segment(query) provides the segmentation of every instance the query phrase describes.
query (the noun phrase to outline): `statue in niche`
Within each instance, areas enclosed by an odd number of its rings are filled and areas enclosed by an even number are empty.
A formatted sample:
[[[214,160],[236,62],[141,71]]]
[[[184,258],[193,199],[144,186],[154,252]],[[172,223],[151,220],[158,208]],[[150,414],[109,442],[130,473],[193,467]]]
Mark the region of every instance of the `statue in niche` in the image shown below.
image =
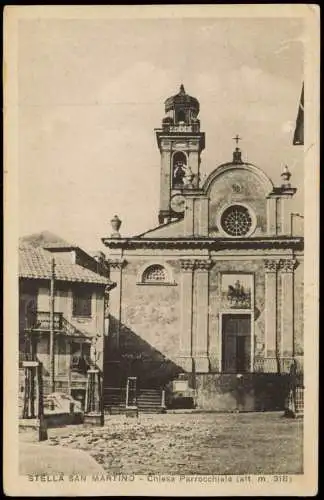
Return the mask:
[[[173,185],[183,185],[184,183],[184,179],[186,175],[186,166],[182,160],[179,160],[175,162],[173,172]]]
[[[193,187],[193,181],[195,177],[195,176],[192,171],[189,165],[186,169],[185,175],[183,181],[185,187],[189,188]]]

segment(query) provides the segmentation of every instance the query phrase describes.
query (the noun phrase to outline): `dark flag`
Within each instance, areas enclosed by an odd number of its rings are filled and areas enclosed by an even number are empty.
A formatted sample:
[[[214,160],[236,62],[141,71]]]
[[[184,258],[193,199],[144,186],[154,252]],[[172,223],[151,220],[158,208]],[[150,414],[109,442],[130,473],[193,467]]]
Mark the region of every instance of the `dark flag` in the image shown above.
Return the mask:
[[[303,85],[300,100],[300,102],[297,117],[296,124],[293,141],[293,145],[304,145],[304,83]]]

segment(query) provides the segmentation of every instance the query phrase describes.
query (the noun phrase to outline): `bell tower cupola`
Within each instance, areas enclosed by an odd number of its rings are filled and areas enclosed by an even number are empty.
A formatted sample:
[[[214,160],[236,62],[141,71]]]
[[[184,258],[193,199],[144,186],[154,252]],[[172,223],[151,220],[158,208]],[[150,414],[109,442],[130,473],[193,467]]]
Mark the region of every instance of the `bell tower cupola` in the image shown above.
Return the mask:
[[[159,222],[161,224],[171,221],[172,219],[181,217],[181,214],[173,211],[171,200],[174,196],[180,193],[185,194],[186,190],[190,190],[199,189],[201,154],[205,146],[205,134],[200,131],[200,122],[198,118],[199,110],[199,101],[186,93],[182,83],[179,92],[165,101],[165,116],[162,120],[162,128],[156,129],[156,136],[161,158],[160,197]]]

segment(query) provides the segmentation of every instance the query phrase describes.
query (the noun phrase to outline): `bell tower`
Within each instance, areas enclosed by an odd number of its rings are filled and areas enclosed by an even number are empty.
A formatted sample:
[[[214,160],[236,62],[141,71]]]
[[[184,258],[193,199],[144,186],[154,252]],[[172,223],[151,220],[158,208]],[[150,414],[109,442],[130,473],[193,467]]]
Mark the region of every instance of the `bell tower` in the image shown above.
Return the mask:
[[[187,94],[181,83],[179,93],[169,98],[165,102],[165,116],[162,121],[162,128],[156,129],[156,136],[161,158],[160,197],[159,223],[163,224],[180,217],[179,212],[173,210],[171,201],[174,196],[178,194],[184,194],[188,190],[199,189],[201,153],[205,147],[205,134],[200,131],[200,122],[197,117],[199,113],[199,103],[197,99]]]

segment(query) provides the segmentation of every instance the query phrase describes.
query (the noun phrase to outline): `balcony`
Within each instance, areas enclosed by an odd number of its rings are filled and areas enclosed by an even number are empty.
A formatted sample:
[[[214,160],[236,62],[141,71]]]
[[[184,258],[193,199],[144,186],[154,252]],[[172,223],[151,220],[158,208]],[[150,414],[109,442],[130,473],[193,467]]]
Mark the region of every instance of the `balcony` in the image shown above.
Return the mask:
[[[51,325],[50,312],[36,311],[31,313],[30,313],[26,319],[26,330],[41,331],[50,331]],[[63,314],[58,312],[54,313],[54,331],[63,331]]]
[[[26,326],[25,328],[25,332],[49,332],[51,328],[51,323],[50,312],[40,311],[36,311],[29,314],[25,321]],[[62,314],[64,313],[56,312],[54,314],[54,329],[55,333],[59,333],[75,337],[85,339],[91,337],[81,331],[67,320]]]

